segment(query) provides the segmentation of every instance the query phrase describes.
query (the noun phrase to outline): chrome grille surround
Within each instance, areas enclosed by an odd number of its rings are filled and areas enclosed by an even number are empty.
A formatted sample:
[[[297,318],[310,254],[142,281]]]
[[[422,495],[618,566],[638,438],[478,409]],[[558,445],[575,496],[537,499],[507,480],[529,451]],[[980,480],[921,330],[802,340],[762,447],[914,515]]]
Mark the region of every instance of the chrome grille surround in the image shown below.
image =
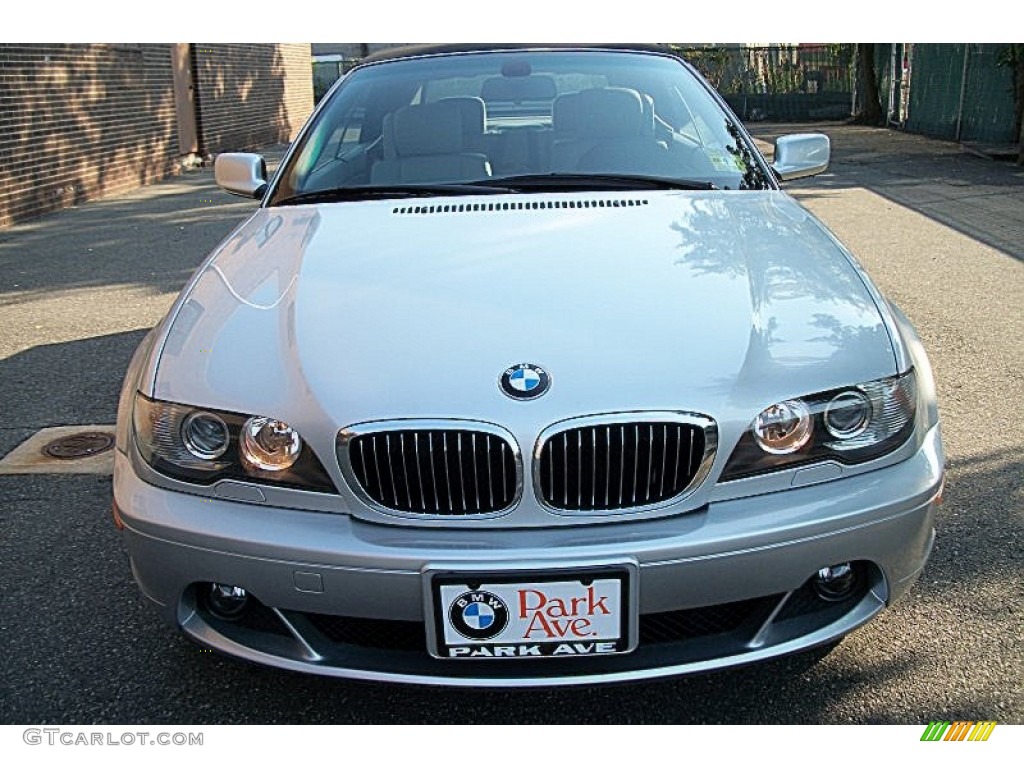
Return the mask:
[[[601,414],[569,419],[552,424],[543,431],[535,443],[532,470],[534,491],[539,503],[552,512],[565,515],[627,514],[658,509],[678,502],[693,493],[708,476],[717,450],[717,426],[711,417],[688,412],[646,411]],[[683,433],[703,434],[703,447],[694,445],[696,455],[687,464],[686,475],[675,486],[669,482],[669,496],[663,492],[669,468],[666,447],[669,443],[669,432],[674,424]],[[640,458],[642,448],[635,448],[633,462],[627,462],[623,451],[613,461],[613,451],[624,433],[629,440],[649,442],[646,468]],[[556,497],[555,476],[559,469],[565,478],[561,501]],[[558,439],[563,440],[563,450],[559,459],[565,463],[561,468],[552,467]],[[613,493],[610,480],[616,468],[622,477]],[[577,480],[576,494],[570,493],[569,475],[572,469]],[[588,440],[592,441],[589,461],[594,465],[586,468],[584,458]],[[660,439],[662,450],[660,458],[655,458],[655,444]],[[598,457],[602,437],[606,439],[603,459]],[[672,449],[676,467],[684,459]],[[605,476],[604,489],[598,487],[602,468]],[[626,483],[625,473],[632,473],[630,482]],[[622,494],[628,487],[628,503]],[[659,492],[652,494],[654,484]],[[689,446],[688,436],[682,436]],[[589,496],[591,504],[584,504]],[[569,459],[575,453],[575,462]]]
[[[494,424],[479,421],[452,419],[403,419],[355,424],[340,430],[336,440],[336,451],[342,473],[351,489],[361,501],[379,512],[418,519],[489,518],[505,515],[519,503],[523,492],[523,463],[518,444],[510,432]],[[376,459],[371,468],[370,455]]]

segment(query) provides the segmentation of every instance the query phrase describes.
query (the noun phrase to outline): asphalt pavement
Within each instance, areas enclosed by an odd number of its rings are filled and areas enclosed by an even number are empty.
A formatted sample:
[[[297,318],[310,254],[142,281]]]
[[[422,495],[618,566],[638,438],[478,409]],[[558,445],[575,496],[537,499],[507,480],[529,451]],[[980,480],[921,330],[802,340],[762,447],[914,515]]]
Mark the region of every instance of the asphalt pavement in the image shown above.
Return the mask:
[[[825,130],[833,138],[834,162],[828,174],[788,188],[852,249],[882,289],[902,307],[921,332],[936,373],[950,471],[933,556],[917,589],[818,663],[802,656],[715,674],[643,684],[576,689],[488,692],[348,683],[250,666],[203,651],[164,625],[142,599],[131,578],[125,549],[110,519],[110,478],[102,475],[0,475],[0,645],[4,652],[0,688],[0,722],[5,723],[887,723],[923,724],[935,719],[1024,722],[1024,575],[1024,430],[1024,170],[965,154],[954,145],[882,130],[835,125],[754,127],[761,139],[796,130]],[[256,205],[218,192],[207,168],[120,197],[61,212],[0,233],[0,457],[44,426],[113,423],[119,382],[136,344],[165,311],[198,262]]]

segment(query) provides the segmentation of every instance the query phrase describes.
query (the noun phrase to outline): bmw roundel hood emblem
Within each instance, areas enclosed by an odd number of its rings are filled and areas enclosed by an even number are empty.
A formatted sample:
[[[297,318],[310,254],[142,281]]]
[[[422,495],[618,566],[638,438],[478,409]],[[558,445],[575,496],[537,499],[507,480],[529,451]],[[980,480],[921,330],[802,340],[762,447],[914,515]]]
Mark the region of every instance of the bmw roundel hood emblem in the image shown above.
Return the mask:
[[[538,366],[527,363],[521,363],[508,368],[502,375],[500,379],[500,386],[504,394],[514,399],[521,400],[530,400],[541,396],[549,389],[551,380],[546,371]]]

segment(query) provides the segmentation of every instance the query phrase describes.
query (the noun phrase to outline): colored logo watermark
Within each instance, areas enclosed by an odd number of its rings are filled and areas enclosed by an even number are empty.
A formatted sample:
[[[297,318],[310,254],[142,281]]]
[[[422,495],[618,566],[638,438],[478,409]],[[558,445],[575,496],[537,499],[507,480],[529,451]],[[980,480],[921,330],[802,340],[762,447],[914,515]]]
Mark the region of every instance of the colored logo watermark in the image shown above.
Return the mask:
[[[987,741],[992,732],[997,724],[997,721],[932,721],[928,725],[921,737],[920,741]]]

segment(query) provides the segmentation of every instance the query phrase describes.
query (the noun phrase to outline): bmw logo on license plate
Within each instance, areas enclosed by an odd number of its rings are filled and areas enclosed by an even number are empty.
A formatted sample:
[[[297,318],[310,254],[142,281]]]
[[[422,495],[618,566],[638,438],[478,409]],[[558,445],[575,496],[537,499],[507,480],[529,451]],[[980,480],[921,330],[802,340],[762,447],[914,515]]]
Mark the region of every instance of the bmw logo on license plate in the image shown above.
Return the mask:
[[[502,599],[490,592],[476,590],[463,593],[453,601],[449,611],[449,619],[453,628],[461,635],[472,640],[487,640],[500,634],[508,624],[509,618],[508,607]]]
[[[504,394],[514,399],[521,400],[527,400],[534,399],[542,395],[549,389],[551,380],[546,371],[538,366],[527,363],[521,363],[508,368],[502,375],[500,379],[500,386]]]

